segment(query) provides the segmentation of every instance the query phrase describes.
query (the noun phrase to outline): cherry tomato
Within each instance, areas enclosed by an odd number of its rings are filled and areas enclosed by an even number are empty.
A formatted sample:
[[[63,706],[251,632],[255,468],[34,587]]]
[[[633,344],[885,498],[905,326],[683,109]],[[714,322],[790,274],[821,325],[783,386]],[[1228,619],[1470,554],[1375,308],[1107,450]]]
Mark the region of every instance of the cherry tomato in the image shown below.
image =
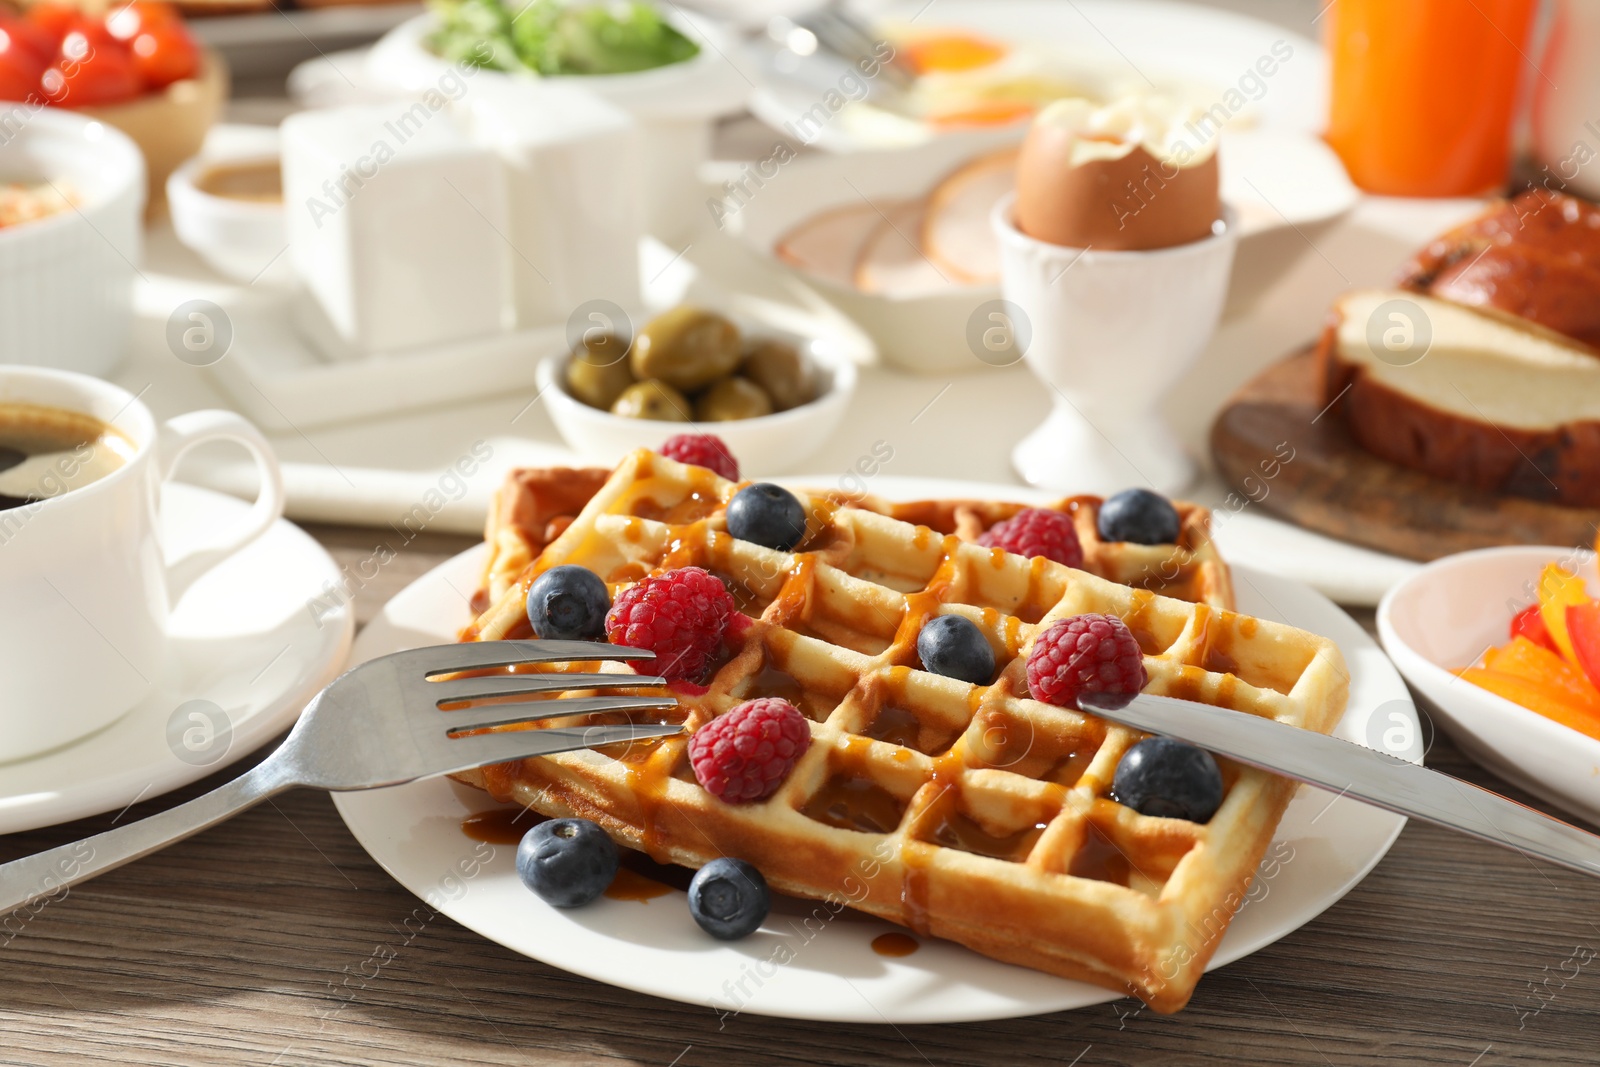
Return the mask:
[[[70,27],[82,18],[82,13],[73,5],[52,0],[45,0],[28,8],[27,19],[47,36],[52,54],[57,50]]]
[[[25,45],[17,27],[24,24],[19,20],[0,16],[0,99],[22,101],[41,95],[40,80],[48,61]]]
[[[126,0],[126,2],[115,3],[108,11],[105,18],[106,29],[119,40],[130,43],[140,32],[162,25],[182,25],[182,20],[176,9],[157,0]]]
[[[44,72],[41,81],[45,97],[56,106],[71,108],[124,101],[140,94],[145,88],[129,51],[109,34],[98,21],[81,17],[72,24],[64,37],[56,62]]]
[[[133,64],[148,88],[160,88],[178,80],[194,76],[200,65],[199,50],[183,25],[178,22],[163,24],[149,24],[130,42]]]
[[[52,34],[29,20],[0,12],[0,31],[4,32],[9,41],[9,46],[21,48],[34,54],[42,63],[47,64],[54,58],[59,42]]]

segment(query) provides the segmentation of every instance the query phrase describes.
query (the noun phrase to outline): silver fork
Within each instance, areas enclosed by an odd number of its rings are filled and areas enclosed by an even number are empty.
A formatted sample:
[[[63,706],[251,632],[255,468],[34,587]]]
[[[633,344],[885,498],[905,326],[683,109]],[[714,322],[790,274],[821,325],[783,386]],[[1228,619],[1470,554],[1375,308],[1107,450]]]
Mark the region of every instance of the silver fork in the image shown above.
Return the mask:
[[[341,791],[379,788],[510,760],[677,734],[682,727],[647,724],[548,728],[486,733],[472,731],[590,713],[666,709],[677,705],[671,696],[610,695],[549,699],[561,691],[665,685],[664,678],[631,674],[570,673],[514,674],[431,681],[442,674],[527,663],[652,659],[654,653],[620,646],[572,641],[499,641],[421,648],[378,658],[346,672],[314,697],[282,745],[260,764],[217,789],[158,814],[76,842],[0,865],[0,916],[191,836],[283,791],[299,786]],[[518,698],[470,714],[441,707],[494,698]]]
[[[793,19],[794,23],[812,33],[819,45],[855,66],[862,63],[877,63],[881,76],[893,92],[902,93],[909,90],[916,77],[896,55],[880,63],[878,50],[883,40],[868,24],[837,2],[829,2]]]

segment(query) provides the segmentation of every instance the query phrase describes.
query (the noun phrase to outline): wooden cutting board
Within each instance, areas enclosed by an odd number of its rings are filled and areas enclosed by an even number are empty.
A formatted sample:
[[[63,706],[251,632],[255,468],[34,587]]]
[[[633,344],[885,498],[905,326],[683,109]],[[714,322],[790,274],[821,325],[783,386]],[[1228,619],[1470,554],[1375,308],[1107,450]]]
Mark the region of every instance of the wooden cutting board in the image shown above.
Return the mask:
[[[1251,505],[1309,529],[1384,552],[1421,561],[1476,548],[1514,543],[1593,547],[1600,524],[1600,510],[1571,508],[1474,490],[1390,464],[1367,453],[1351,438],[1337,410],[1325,412],[1309,348],[1268,368],[1233,396],[1212,427],[1212,454],[1224,479]]]

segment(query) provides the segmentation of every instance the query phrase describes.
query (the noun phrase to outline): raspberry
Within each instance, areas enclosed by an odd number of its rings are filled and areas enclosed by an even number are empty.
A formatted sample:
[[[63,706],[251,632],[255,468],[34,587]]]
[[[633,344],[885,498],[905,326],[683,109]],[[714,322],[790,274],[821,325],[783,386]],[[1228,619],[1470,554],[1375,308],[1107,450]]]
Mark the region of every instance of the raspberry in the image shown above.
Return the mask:
[[[659,454],[682,463],[704,467],[731,481],[739,481],[739,466],[725,442],[715,435],[705,434],[679,434],[668,439],[659,450]]]
[[[658,657],[648,668],[671,680],[700,682],[720,648],[730,620],[736,613],[734,602],[721,581],[700,567],[684,567],[646,578],[618,593],[605,621],[606,634],[611,643],[654,651]]]
[[[1057,621],[1037,637],[1027,662],[1028,689],[1035,699],[1060,706],[1075,707],[1079,693],[1133,694],[1141,691],[1148,679],[1137,640],[1120,618],[1102,614],[1084,614]]]
[[[979,538],[978,544],[985,547],[997,547],[1009,552],[1031,558],[1041,556],[1073,568],[1081,568],[1084,557],[1072,518],[1063,512],[1047,509],[1029,508],[994,526]]]
[[[689,756],[697,780],[707,790],[729,804],[763,799],[775,791],[810,744],[810,732],[806,719],[790,702],[777,698],[764,698],[744,702],[696,730],[689,740]]]

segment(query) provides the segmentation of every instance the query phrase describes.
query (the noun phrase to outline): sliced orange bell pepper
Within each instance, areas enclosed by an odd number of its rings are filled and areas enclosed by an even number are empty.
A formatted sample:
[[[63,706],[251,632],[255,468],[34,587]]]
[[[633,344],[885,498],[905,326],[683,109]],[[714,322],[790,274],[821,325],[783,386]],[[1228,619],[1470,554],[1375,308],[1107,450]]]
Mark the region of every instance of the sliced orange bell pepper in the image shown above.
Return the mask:
[[[1583,580],[1552,562],[1546,566],[1539,577],[1537,594],[1543,621],[1557,649],[1568,662],[1577,667],[1577,662],[1568,633],[1565,609],[1570,606],[1582,604],[1589,600]]]
[[[1554,721],[1600,741],[1600,714],[1571,704],[1560,690],[1517,676],[1477,667],[1461,670],[1459,677]]]
[[[1565,611],[1568,634],[1577,664],[1591,683],[1600,686],[1600,602],[1588,601],[1582,604],[1568,606]]]
[[[1487,670],[1521,679],[1558,694],[1565,703],[1600,716],[1600,691],[1595,688],[1581,670],[1573,666],[1556,654],[1535,644],[1526,638],[1518,636],[1505,646],[1491,649],[1484,655],[1482,666]]]

